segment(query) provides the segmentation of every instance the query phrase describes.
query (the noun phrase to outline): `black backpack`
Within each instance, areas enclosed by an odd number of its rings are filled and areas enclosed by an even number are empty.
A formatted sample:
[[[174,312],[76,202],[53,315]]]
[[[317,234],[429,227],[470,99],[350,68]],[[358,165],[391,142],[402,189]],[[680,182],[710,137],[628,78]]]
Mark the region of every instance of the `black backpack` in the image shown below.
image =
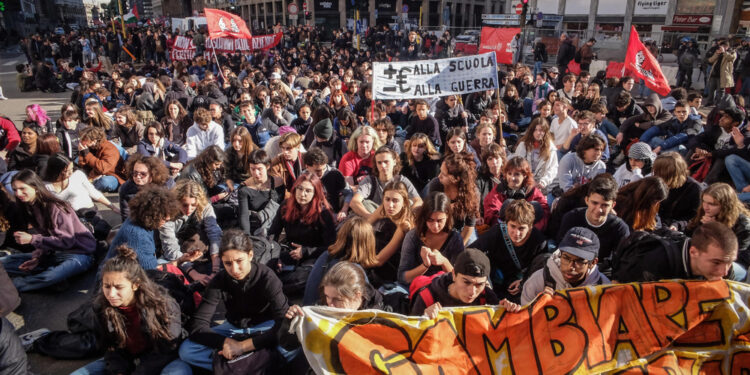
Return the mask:
[[[254,259],[257,263],[265,265],[272,269],[276,269],[277,264],[281,253],[281,246],[276,242],[266,239],[268,238],[257,236],[250,236],[253,243],[253,247]]]
[[[668,267],[661,270],[663,275],[676,275],[684,273],[681,256],[682,246],[686,239],[684,234],[667,230],[659,230],[654,232],[636,231],[622,241],[613,254],[612,259],[612,279],[622,283],[632,282],[655,281],[662,279],[661,275],[656,275],[645,269],[642,259],[655,252],[666,253],[668,260]]]

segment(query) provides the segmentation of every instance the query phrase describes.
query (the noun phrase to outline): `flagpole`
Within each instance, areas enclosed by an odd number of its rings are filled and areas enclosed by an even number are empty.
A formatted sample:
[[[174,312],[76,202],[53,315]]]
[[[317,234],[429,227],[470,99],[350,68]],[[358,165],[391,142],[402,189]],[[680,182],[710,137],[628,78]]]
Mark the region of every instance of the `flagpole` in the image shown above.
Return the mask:
[[[123,10],[121,0],[118,0],[118,5],[120,17],[121,26],[122,26],[123,39],[126,39],[127,35],[124,21]]]
[[[217,55],[215,49],[215,41],[212,39],[208,39],[211,40],[211,43],[214,56],[218,71],[224,81],[226,81],[226,77],[224,77],[223,72],[220,66]]]

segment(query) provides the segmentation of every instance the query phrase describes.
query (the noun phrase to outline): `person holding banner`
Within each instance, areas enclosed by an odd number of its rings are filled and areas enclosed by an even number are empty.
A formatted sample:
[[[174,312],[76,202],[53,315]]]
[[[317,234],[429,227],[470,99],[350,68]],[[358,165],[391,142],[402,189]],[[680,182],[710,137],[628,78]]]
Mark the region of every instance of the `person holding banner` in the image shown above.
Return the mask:
[[[558,248],[547,260],[543,267],[532,274],[524,284],[520,302],[525,305],[532,301],[541,293],[548,293],[547,288],[559,290],[582,286],[610,284],[611,282],[597,267],[600,243],[598,238],[589,228],[575,227],[567,231]]]
[[[521,306],[504,299],[500,300],[491,288],[487,288],[488,280],[491,271],[490,262],[486,255],[478,249],[469,248],[456,257],[456,266],[451,273],[447,273],[433,279],[428,285],[417,290],[413,296],[411,316],[418,316],[423,315],[430,319],[436,319],[439,311],[446,307],[488,305],[496,305],[510,312],[517,312],[521,310]]]

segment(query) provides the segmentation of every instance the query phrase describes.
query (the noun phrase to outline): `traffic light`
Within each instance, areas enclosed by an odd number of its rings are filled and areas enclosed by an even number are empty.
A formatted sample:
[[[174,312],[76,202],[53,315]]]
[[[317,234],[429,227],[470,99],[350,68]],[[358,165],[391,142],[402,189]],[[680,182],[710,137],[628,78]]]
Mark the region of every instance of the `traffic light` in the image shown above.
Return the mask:
[[[308,11],[306,9],[304,13],[305,19],[310,20],[311,18],[311,13]]]

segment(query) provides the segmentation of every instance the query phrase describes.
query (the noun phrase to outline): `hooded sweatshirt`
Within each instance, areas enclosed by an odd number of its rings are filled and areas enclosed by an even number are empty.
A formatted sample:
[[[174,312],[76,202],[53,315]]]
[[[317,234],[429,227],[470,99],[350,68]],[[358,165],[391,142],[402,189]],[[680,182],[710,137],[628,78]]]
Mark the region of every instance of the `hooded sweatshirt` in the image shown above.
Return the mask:
[[[624,121],[620,127],[620,132],[625,134],[634,127],[641,130],[641,132],[653,126],[669,120],[673,117],[671,113],[662,108],[662,104],[657,94],[653,93],[644,101],[644,111],[642,114],[633,116]],[[648,106],[652,106],[656,108],[655,115],[651,115],[647,108]],[[639,125],[636,127],[636,122]]]
[[[534,272],[524,284],[521,299],[522,306],[532,301],[539,293],[543,292],[545,287],[544,276],[544,269],[543,268]],[[563,276],[560,267],[560,259],[561,251],[557,250],[548,258],[546,266],[549,270],[551,276],[555,282],[555,290],[559,290],[573,288],[574,286],[567,282]],[[588,272],[583,282],[575,287],[594,285],[609,284],[610,280],[605,275],[599,271],[598,266],[593,266]]]

